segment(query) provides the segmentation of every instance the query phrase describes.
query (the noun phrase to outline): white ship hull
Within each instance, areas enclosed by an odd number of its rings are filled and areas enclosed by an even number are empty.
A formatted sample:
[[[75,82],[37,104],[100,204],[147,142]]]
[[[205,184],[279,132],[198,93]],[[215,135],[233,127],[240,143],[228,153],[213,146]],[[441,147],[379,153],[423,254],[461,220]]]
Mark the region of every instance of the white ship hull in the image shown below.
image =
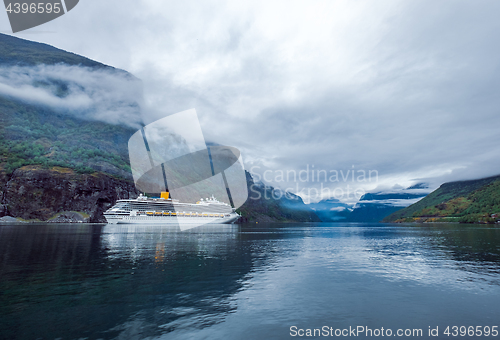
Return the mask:
[[[160,224],[167,225],[190,224],[196,225],[213,224],[228,224],[233,223],[241,216],[235,213],[233,213],[228,216],[220,217],[198,217],[168,216],[115,216],[105,216],[107,223],[112,224]]]
[[[207,224],[226,224],[233,223],[240,217],[231,206],[224,202],[220,202],[213,197],[205,200],[201,199],[196,204],[190,203],[182,203],[172,199],[168,198],[168,193],[164,192],[160,198],[151,198],[141,195],[136,199],[130,199],[118,200],[116,204],[105,212],[104,216],[109,224],[150,224],[173,225],[179,225],[181,229],[190,228]]]

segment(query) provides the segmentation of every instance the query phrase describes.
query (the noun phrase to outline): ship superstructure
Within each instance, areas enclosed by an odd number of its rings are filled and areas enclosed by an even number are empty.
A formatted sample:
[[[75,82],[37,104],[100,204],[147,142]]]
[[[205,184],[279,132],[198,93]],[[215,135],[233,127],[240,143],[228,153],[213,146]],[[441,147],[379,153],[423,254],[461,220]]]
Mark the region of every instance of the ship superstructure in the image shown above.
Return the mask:
[[[200,224],[215,223],[220,224],[234,223],[240,216],[231,206],[212,197],[203,199],[195,203],[182,203],[175,199],[169,198],[169,192],[162,192],[160,198],[152,198],[142,195],[135,199],[128,199],[118,200],[115,205],[106,211],[104,215],[108,223],[113,224],[122,223],[187,224]]]

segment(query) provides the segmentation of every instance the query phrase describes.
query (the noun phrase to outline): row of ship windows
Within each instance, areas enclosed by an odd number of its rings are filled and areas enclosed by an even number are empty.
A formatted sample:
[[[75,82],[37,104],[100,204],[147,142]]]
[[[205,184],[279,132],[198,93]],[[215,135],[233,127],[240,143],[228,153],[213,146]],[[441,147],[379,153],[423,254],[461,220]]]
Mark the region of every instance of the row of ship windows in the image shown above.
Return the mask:
[[[119,208],[120,211],[130,212],[133,210],[126,208]],[[141,212],[151,211],[151,209],[138,209],[134,211]],[[214,213],[226,213],[223,211],[219,211],[215,210],[211,212]],[[203,211],[190,211],[193,213],[206,213]],[[171,210],[171,212],[176,212],[172,210]],[[168,210],[165,212],[169,212]]]
[[[130,208],[138,210],[138,209],[151,208],[163,208],[161,209],[170,208],[184,208],[182,207],[189,208],[194,208],[205,209],[208,207],[204,206],[199,206],[190,204],[188,205],[158,205],[153,204],[149,205],[117,205],[114,207],[119,208]],[[215,209],[226,209],[230,206],[226,205],[222,205],[224,206],[210,206],[210,208]]]
[[[143,212],[152,210],[150,209],[133,209],[136,211]],[[120,209],[122,211],[129,211],[129,212],[133,210],[129,208],[122,208],[118,207],[118,209]]]
[[[191,214],[185,213],[187,214],[181,213],[174,214],[158,213],[150,213],[148,214],[138,214],[137,217],[155,217],[168,216],[175,217],[173,216],[193,217],[224,217],[224,216],[228,217],[231,215],[227,214],[226,215],[222,214]],[[122,215],[116,214],[113,215],[117,216],[121,216]],[[110,217],[114,214],[109,214]],[[124,216],[128,216],[130,215],[126,215]]]

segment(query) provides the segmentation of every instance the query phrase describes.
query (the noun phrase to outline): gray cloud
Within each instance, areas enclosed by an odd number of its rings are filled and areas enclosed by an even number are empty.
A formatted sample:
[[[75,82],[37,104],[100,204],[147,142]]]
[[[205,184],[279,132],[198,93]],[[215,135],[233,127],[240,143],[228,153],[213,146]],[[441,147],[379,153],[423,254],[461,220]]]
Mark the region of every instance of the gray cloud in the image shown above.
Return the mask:
[[[9,67],[0,67],[0,94],[22,100],[31,103],[48,106],[56,110],[77,116],[84,119],[104,121],[108,123],[128,125],[134,127],[140,127],[141,117],[139,105],[142,101],[142,86],[141,82],[120,71],[73,66],[59,64],[57,65],[41,65],[30,67],[13,66]]]
[[[309,165],[328,170],[375,169],[379,173],[378,183],[363,183],[359,186],[367,191],[424,181],[436,186],[445,181],[476,178],[500,173],[499,141],[500,98],[497,94],[500,83],[499,3],[495,1],[476,3],[463,1],[445,2],[358,1],[354,4],[348,1],[298,2],[157,2],[124,0],[99,3],[83,2],[69,14],[42,27],[57,34],[24,35],[130,71],[143,80],[145,91],[144,120],[149,122],[169,114],[196,107],[207,140],[238,147],[248,168],[259,166],[259,171],[300,170]],[[295,184],[275,181],[271,184],[285,188]],[[318,187],[319,183],[299,183],[303,187]],[[333,188],[348,185],[341,182],[328,184]]]

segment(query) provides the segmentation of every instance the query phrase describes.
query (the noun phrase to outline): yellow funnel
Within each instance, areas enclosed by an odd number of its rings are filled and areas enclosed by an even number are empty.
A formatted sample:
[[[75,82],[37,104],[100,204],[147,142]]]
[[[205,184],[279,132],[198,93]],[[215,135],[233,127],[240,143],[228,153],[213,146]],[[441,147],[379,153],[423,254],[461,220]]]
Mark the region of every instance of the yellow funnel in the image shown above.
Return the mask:
[[[168,199],[169,197],[169,192],[161,192],[161,196],[160,197],[164,199]]]

